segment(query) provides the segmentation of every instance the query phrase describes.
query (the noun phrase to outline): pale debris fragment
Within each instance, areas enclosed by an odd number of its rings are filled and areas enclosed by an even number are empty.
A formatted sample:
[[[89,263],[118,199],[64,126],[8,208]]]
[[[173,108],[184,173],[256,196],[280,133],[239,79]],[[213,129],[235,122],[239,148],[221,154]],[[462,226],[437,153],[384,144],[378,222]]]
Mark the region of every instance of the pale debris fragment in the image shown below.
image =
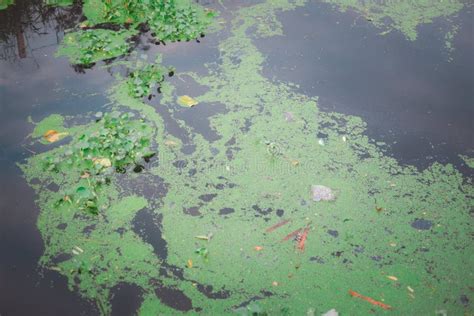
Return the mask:
[[[171,146],[169,147],[176,146],[178,145],[178,143],[172,140],[165,140],[164,143],[166,146]]]
[[[339,316],[338,312],[334,309],[332,309],[330,310],[321,316]]]
[[[293,122],[294,120],[294,116],[292,112],[284,112],[284,115],[286,122]]]
[[[336,199],[336,198],[335,194],[331,188],[321,185],[312,185],[311,188],[311,193],[313,201],[331,201]]]

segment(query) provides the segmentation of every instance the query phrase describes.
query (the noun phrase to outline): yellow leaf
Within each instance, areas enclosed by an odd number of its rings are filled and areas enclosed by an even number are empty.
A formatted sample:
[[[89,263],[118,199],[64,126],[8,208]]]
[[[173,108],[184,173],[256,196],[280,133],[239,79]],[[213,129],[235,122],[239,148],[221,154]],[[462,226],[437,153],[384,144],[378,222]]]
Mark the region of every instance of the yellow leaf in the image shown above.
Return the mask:
[[[410,286],[407,286],[407,289],[412,293],[414,293],[413,287],[412,289]]]
[[[106,158],[94,158],[93,160],[95,164],[99,164],[106,168],[111,167],[112,164],[111,163],[110,159]]]
[[[180,97],[179,96],[178,100],[180,104],[190,107],[192,107],[198,104],[198,101],[190,97],[190,96],[185,95]]]
[[[47,130],[43,135],[43,136],[45,139],[47,141],[51,143],[58,141],[61,137],[66,135],[69,133],[63,132],[61,133],[55,130]]]
[[[291,159],[291,163],[293,166],[297,166],[301,163],[297,160],[293,159],[292,161]]]
[[[394,281],[398,281],[398,278],[394,276],[387,276],[387,278]]]
[[[164,144],[167,146],[172,147],[177,145],[177,143],[175,141],[171,140],[165,140]]]
[[[188,259],[187,263],[187,267],[190,268],[194,267],[193,266],[193,261],[190,259]]]

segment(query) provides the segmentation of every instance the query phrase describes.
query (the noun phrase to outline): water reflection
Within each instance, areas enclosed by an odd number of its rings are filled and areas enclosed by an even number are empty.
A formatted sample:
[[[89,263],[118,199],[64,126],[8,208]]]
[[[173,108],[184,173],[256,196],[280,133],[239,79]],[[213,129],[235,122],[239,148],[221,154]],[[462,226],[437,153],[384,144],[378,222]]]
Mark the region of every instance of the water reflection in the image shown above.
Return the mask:
[[[13,62],[20,58],[21,59],[29,57],[35,59],[34,52],[42,47],[31,46],[30,38],[34,36],[44,35],[45,27],[56,33],[56,42],[48,45],[57,45],[60,41],[60,34],[62,30],[72,27],[76,24],[81,15],[81,6],[77,3],[69,7],[61,8],[49,6],[45,4],[40,0],[35,0],[31,1],[18,1],[4,10],[0,11],[0,60],[5,60]],[[35,63],[39,68],[39,63]]]

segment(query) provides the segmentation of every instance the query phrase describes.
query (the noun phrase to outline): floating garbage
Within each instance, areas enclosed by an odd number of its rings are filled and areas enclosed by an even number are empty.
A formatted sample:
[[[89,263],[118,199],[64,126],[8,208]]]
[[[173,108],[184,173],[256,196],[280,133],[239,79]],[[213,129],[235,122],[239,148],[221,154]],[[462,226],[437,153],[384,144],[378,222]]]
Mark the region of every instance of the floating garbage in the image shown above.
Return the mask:
[[[213,234],[211,233],[206,234],[208,235],[199,235],[195,236],[196,239],[205,240],[209,242],[213,236]]]
[[[387,278],[393,281],[398,281],[398,278],[394,276],[387,276]]]
[[[336,309],[332,309],[328,311],[321,316],[339,316],[338,311],[337,313]]]
[[[293,122],[294,120],[294,116],[292,112],[284,112],[284,115],[286,122]]]
[[[335,193],[334,192],[331,188],[321,185],[312,185],[311,188],[311,193],[313,201],[319,202],[320,201],[331,201],[336,199]]]

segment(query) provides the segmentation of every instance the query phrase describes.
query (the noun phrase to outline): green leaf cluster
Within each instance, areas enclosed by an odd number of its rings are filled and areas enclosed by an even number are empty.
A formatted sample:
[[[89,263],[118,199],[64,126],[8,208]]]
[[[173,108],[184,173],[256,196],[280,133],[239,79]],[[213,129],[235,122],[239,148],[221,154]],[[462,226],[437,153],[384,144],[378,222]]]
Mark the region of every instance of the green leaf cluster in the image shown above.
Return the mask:
[[[134,97],[139,98],[150,95],[153,87],[158,84],[158,89],[165,78],[165,74],[170,74],[170,75],[174,72],[174,68],[172,67],[165,68],[159,64],[148,64],[132,72],[127,80],[127,84],[129,89],[129,94]]]
[[[131,115],[113,112],[102,116],[102,112],[95,115],[99,118],[94,130],[79,136],[76,141],[70,144],[62,151],[50,156],[46,156],[43,162],[43,170],[50,172],[62,172],[73,169],[78,171],[80,175],[79,180],[71,187],[63,189],[61,197],[54,206],[71,205],[95,215],[98,214],[102,204],[107,203],[106,199],[101,199],[100,194],[103,187],[111,182],[111,176],[116,172],[125,173],[127,168],[132,165],[139,171],[143,170],[142,161],[147,161],[155,154],[149,150],[150,144],[151,129],[141,120],[131,120]]]
[[[83,11],[88,20],[89,24],[94,25],[106,23],[110,23],[122,25],[127,24],[137,25],[141,23],[148,24],[155,37],[162,41],[172,41],[189,40],[197,38],[203,33],[212,20],[215,15],[214,11],[207,11],[199,5],[195,4],[188,0],[159,0],[155,1],[145,0],[86,0],[83,7]]]
[[[162,1],[150,2],[151,8],[147,17],[150,28],[157,38],[163,41],[175,41],[195,39],[203,34],[205,30],[211,22],[215,15],[214,11],[205,11],[202,7],[187,5],[189,6],[180,5],[174,0],[160,0]]]
[[[72,64],[79,64],[89,66],[98,61],[117,57],[127,53],[131,46],[125,40],[133,35],[136,31],[123,30],[116,32],[116,31],[101,29],[90,29],[86,30],[82,30],[67,34],[65,37],[63,42],[58,49],[57,56],[68,56]]]
[[[0,0],[0,10],[6,9],[9,6],[13,4],[14,4],[14,0]]]

